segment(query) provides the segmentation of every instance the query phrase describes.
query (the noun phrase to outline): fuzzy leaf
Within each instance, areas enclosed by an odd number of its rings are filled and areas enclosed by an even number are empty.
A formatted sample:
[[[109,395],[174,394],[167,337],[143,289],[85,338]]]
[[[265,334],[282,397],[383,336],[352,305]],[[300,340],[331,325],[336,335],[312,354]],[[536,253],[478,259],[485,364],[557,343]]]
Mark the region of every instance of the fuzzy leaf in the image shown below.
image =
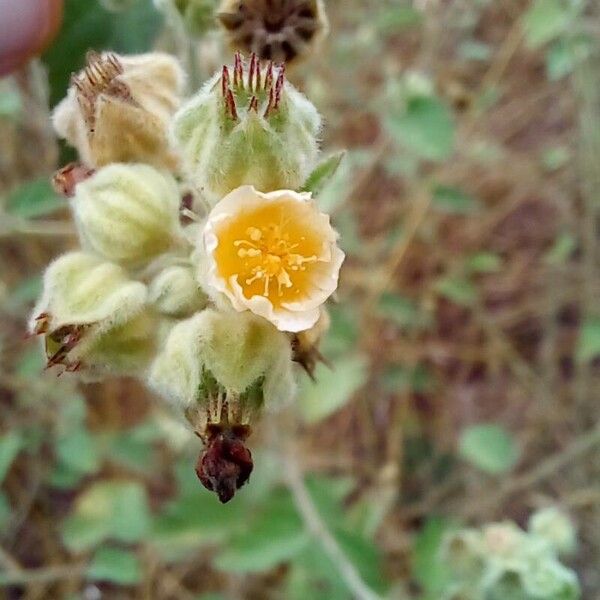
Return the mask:
[[[330,181],[337,171],[346,153],[343,151],[332,155],[320,162],[308,177],[300,191],[311,192],[316,197]]]
[[[22,447],[22,440],[20,434],[14,431],[12,431],[0,437],[0,483],[4,480],[9,469]]]
[[[305,379],[300,396],[301,400],[301,408],[305,421],[309,423],[315,423],[329,416],[349,401],[352,396],[366,381],[367,371],[365,360],[359,356],[349,356],[335,361],[331,369],[322,364],[318,365],[315,374],[316,383]]]
[[[93,484],[78,497],[73,514],[64,522],[63,537],[66,545],[72,550],[77,551],[87,549],[109,537],[126,542],[140,540],[150,528],[150,515],[145,488],[137,482],[103,481]]]
[[[55,193],[47,179],[41,179],[22,184],[8,197],[7,206],[7,212],[12,215],[23,218],[33,218],[47,215],[67,206],[66,201]]]
[[[110,547],[101,547],[96,552],[88,568],[87,575],[89,579],[94,580],[106,581],[120,585],[134,585],[140,581],[142,574],[139,560],[134,552]]]
[[[459,452],[462,458],[481,470],[491,474],[499,474],[509,471],[517,462],[519,455],[519,450],[512,436],[501,426],[494,424],[481,424],[466,428],[461,435],[459,446]]]
[[[582,324],[578,342],[576,355],[577,359],[581,364],[600,356],[600,317],[588,317]]]
[[[422,158],[437,161],[446,159],[452,154],[454,147],[455,128],[452,113],[446,105],[435,97],[423,96],[414,96],[408,100],[405,110],[399,114],[393,114],[388,121],[390,132],[399,143]]]
[[[433,207],[444,213],[451,214],[470,214],[478,208],[478,204],[475,199],[457,188],[446,186],[438,186],[434,189],[432,203]]]

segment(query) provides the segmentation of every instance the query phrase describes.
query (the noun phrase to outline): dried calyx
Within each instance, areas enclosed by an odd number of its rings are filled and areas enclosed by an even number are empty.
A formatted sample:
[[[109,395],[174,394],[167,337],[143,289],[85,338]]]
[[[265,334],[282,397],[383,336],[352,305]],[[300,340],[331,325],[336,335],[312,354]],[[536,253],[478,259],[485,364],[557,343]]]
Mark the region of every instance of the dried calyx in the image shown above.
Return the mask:
[[[77,91],[76,96],[90,135],[94,135],[96,123],[96,103],[99,95],[105,95],[135,106],[140,106],[132,97],[129,86],[118,77],[123,74],[123,66],[115,54],[109,53],[102,55],[91,50],[86,57],[87,65],[81,73],[72,75],[71,82]]]
[[[248,426],[239,425],[231,427],[225,427],[218,425],[210,425],[202,437],[205,447],[199,456],[196,468],[196,473],[201,482],[208,490],[216,493],[222,503],[226,503],[232,499],[237,491],[248,481],[253,469],[253,464],[251,452],[245,445],[245,440],[251,434]]]
[[[306,54],[327,31],[328,27],[327,21],[321,0],[224,0],[218,12],[218,19],[233,47],[247,52],[256,52],[261,59],[291,62]]]

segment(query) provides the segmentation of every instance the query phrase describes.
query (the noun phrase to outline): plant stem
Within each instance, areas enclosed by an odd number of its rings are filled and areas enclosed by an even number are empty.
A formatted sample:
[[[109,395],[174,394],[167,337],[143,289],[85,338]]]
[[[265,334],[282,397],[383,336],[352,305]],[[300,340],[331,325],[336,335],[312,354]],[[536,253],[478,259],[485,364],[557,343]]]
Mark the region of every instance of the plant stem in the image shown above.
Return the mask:
[[[321,517],[311,497],[306,485],[298,463],[295,458],[295,454],[291,448],[282,448],[283,463],[283,469],[285,481],[292,495],[298,511],[312,537],[320,543],[324,551],[335,566],[348,589],[357,600],[380,600],[380,596],[370,589],[363,580],[355,567],[340,547],[337,541]]]

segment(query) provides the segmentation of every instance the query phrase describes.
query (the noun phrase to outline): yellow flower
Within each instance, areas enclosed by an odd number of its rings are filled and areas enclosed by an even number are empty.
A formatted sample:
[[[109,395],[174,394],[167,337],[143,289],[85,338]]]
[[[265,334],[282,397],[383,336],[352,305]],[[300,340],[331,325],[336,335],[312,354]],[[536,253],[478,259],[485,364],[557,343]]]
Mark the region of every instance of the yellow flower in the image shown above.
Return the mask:
[[[337,234],[330,225],[328,216],[320,212],[309,194],[285,190],[263,194],[251,186],[242,186],[228,194],[210,213],[203,234],[206,277],[209,290],[224,293],[237,311],[249,310],[267,319],[282,331],[297,332],[311,328],[318,320],[321,306],[337,288],[339,271],[345,255],[337,246]]]

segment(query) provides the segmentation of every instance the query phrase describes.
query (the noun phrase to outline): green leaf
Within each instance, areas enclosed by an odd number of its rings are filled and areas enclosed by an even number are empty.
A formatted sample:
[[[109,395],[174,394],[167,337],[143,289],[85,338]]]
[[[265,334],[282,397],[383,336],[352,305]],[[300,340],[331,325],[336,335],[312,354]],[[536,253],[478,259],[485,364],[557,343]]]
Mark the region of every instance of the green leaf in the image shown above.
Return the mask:
[[[494,253],[488,252],[480,252],[469,257],[464,265],[469,272],[476,273],[489,273],[498,272],[502,265],[502,261],[501,257]]]
[[[22,101],[21,96],[17,89],[9,85],[2,85],[2,81],[0,81],[0,119],[4,118],[15,119],[19,116],[22,110]]]
[[[94,472],[99,468],[100,462],[97,450],[92,437],[87,430],[80,428],[59,438],[55,445],[57,456],[66,468],[80,474],[89,474]]]
[[[112,538],[126,542],[139,541],[150,529],[150,515],[145,488],[137,482],[113,481],[102,481],[93,484],[82,493],[77,499],[74,512],[64,523],[63,536],[66,546],[75,551],[84,550],[107,538]]]
[[[87,577],[92,580],[102,581],[106,581],[120,585],[133,585],[139,583],[142,577],[142,572],[139,560],[134,552],[106,546],[98,549],[92,559],[87,571]]]
[[[286,597],[292,600],[349,600],[352,596],[344,580],[340,577],[339,570],[331,561],[328,555],[324,552],[319,544],[313,543],[303,550],[293,562],[292,569],[288,582]],[[332,532],[341,550],[355,567],[363,580],[374,591],[382,593],[386,588],[386,581],[383,575],[380,553],[375,545],[370,541],[354,533],[344,529],[333,527]]]
[[[316,383],[305,379],[301,388],[301,411],[306,422],[314,423],[326,418],[343,406],[366,381],[367,374],[366,361],[362,356],[347,356],[334,362],[331,369],[322,364],[318,365],[315,372]]]
[[[11,514],[11,507],[8,499],[5,493],[0,492],[0,529],[4,531],[9,522]]]
[[[567,232],[564,232],[558,235],[553,245],[545,256],[545,260],[550,264],[558,265],[566,263],[577,249],[578,241],[574,236]]]
[[[438,517],[430,517],[426,522],[414,540],[412,556],[412,574],[414,579],[420,585],[424,592],[424,600],[438,600],[449,581],[451,573],[447,565],[443,564],[440,558],[440,547],[446,533],[455,528],[448,520]]]
[[[527,12],[524,17],[524,22],[525,34],[528,45],[532,48],[536,48],[552,40],[565,31],[572,17],[572,12],[566,0],[535,0]]]
[[[382,376],[382,385],[385,391],[392,393],[399,394],[411,391],[417,393],[424,393],[431,390],[434,381],[432,375],[426,367],[421,365],[411,368],[399,365],[395,365],[385,370]]]
[[[28,219],[47,215],[67,206],[66,201],[55,193],[46,177],[45,178],[25,183],[20,186],[9,195],[7,202],[7,212],[15,216]]]
[[[478,297],[478,292],[476,287],[467,279],[460,277],[449,277],[439,280],[436,284],[435,289],[440,295],[459,305],[468,307],[475,303]]]
[[[87,0],[65,0],[64,21],[58,37],[42,59],[48,68],[51,91],[51,104],[54,105],[65,96],[71,73],[78,71],[84,66],[87,50],[112,50],[119,53],[127,54],[144,52],[150,50],[161,25],[162,19],[149,0],[134,0],[131,9],[117,13],[108,11],[98,2]]]
[[[435,97],[423,96],[414,96],[408,99],[404,112],[392,114],[387,123],[391,134],[402,145],[422,158],[432,160],[442,160],[447,158],[452,154],[454,147],[455,127],[452,113],[447,106]]]
[[[386,292],[381,297],[378,303],[377,310],[378,314],[387,319],[404,328],[412,328],[417,325],[419,320],[422,320],[420,315],[418,306],[412,300],[394,293]]]
[[[432,206],[439,211],[449,214],[470,214],[478,208],[478,202],[472,197],[457,188],[446,186],[436,186],[433,192]]]
[[[408,6],[399,6],[387,7],[377,12],[374,19],[374,23],[378,30],[385,34],[397,34],[399,30],[411,28],[420,24],[423,19],[423,15],[418,9]]]
[[[319,194],[335,174],[346,153],[345,150],[332,155],[321,161],[308,177],[304,184],[301,191],[310,192],[315,196],[318,196]]]
[[[459,45],[458,52],[462,59],[466,60],[483,61],[483,62],[487,61],[491,58],[492,52],[490,45],[476,40],[466,40]]]
[[[219,569],[229,572],[261,572],[272,568],[292,558],[308,544],[309,537],[300,518],[297,513],[292,498],[288,492],[274,493],[272,498],[263,508],[262,514],[251,523],[250,527],[233,537],[216,559],[215,564]]]
[[[511,435],[502,427],[495,424],[489,423],[468,427],[462,433],[459,444],[459,452],[462,458],[481,470],[491,474],[500,474],[509,471],[516,463],[519,457],[519,451],[516,443]]]
[[[587,362],[600,356],[600,317],[587,317],[584,321],[581,327],[577,346],[576,357],[578,362],[582,363]]]
[[[22,448],[22,441],[21,436],[17,431],[12,431],[8,433],[0,436],[0,483],[4,480],[14,460]]]
[[[36,274],[35,276],[27,277],[23,279],[10,290],[9,294],[4,303],[3,307],[12,313],[23,314],[31,310],[32,305],[40,295],[42,290],[42,277]]]
[[[155,518],[149,540],[162,557],[168,561],[177,561],[188,555],[192,551],[205,544],[220,542],[237,530],[247,520],[245,499],[248,486],[239,492],[235,501],[224,505],[220,504],[216,496],[203,488],[199,483],[193,472],[193,463],[190,457],[184,457],[175,467],[179,490],[178,497],[166,505],[159,516]]]
[[[322,351],[327,357],[333,357],[348,353],[356,345],[358,338],[358,319],[351,306],[338,304],[328,307],[331,320],[331,325],[328,333],[323,342]]]
[[[550,148],[543,153],[541,157],[541,161],[543,166],[547,171],[552,172],[564,167],[569,161],[571,157],[569,149],[564,146],[555,146],[557,147]]]
[[[548,77],[551,81],[555,81],[571,73],[575,67],[589,57],[593,49],[593,43],[591,38],[586,35],[581,35],[577,36],[572,36],[567,39],[556,39],[546,53],[546,68]]]

